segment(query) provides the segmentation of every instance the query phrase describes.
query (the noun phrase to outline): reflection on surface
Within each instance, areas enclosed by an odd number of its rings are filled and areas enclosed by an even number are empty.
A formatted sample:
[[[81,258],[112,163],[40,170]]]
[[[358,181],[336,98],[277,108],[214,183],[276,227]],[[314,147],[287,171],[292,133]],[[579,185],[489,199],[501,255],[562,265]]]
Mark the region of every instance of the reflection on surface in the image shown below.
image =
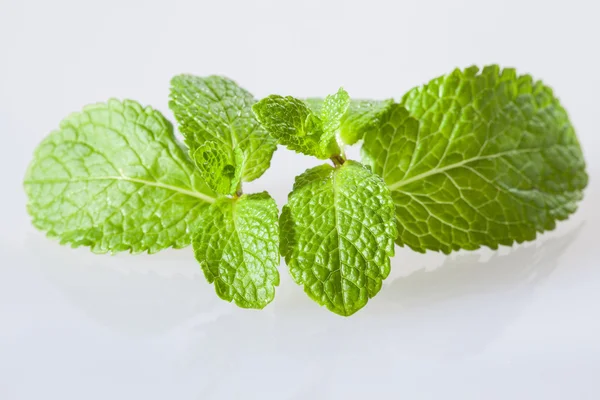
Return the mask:
[[[500,290],[516,290],[520,287],[532,287],[547,278],[557,266],[560,255],[566,250],[578,234],[580,227],[562,237],[543,240],[539,243],[529,243],[510,250],[502,255],[503,248],[499,251],[483,250],[491,255],[488,259],[479,252],[464,252],[459,255],[448,256],[441,266],[433,270],[421,269],[405,277],[395,279],[385,292],[387,299],[400,303],[406,307],[428,306],[434,303],[470,295],[483,294]]]
[[[507,328],[513,320],[517,318],[533,296],[536,286],[549,277],[558,266],[561,256],[577,237],[582,229],[582,225],[561,237],[541,239],[537,242],[521,245],[507,252],[486,250],[490,257],[485,259],[480,252],[466,252],[456,256],[447,257],[441,266],[433,270],[421,269],[407,276],[393,280],[381,295],[385,300],[401,306],[411,323],[406,335],[407,339],[413,334],[421,336],[420,342],[427,348],[418,351],[433,352],[449,357],[462,357],[480,352]],[[454,318],[456,310],[460,310],[460,317]]]
[[[542,237],[535,242],[496,252],[489,251],[467,252],[453,256],[425,255],[413,256],[426,266],[405,276],[388,279],[381,292],[366,308],[350,318],[338,317],[317,306],[290,280],[282,265],[282,281],[275,302],[262,311],[242,310],[217,298],[212,287],[206,283],[190,250],[168,251],[153,255],[97,256],[84,249],[70,251],[40,236],[32,238],[39,274],[58,288],[72,306],[103,326],[125,335],[162,337],[179,344],[172,351],[175,359],[180,360],[181,373],[205,374],[203,393],[213,390],[229,396],[240,394],[224,383],[238,374],[243,381],[261,372],[252,365],[258,359],[265,364],[283,363],[297,372],[294,378],[286,376],[286,370],[279,371],[271,378],[287,380],[290,393],[312,394],[310,382],[321,387],[344,365],[376,351],[381,362],[380,368],[392,368],[400,357],[452,359],[474,356],[491,344],[521,313],[534,296],[536,286],[545,280],[558,266],[562,255],[579,234],[582,226],[560,237]],[[394,269],[398,270],[406,260],[401,253],[396,256]],[[436,269],[430,261],[445,260]]]
[[[425,359],[459,359],[477,355],[504,332],[532,300],[536,286],[545,280],[558,267],[561,256],[580,233],[581,226],[563,236],[554,238],[540,238],[537,242],[503,250],[506,254],[489,251],[466,253],[446,258],[442,265],[432,270],[423,269],[389,282],[367,308],[350,318],[337,317],[305,300],[300,290],[296,290],[293,299],[279,299],[270,307],[276,314],[237,312],[222,316],[210,323],[198,322],[179,332],[182,341],[187,342],[186,353],[190,363],[181,370],[202,369],[211,383],[202,394],[213,393],[218,388],[218,397],[242,395],[244,391],[227,385],[227,380],[253,381],[260,372],[253,366],[257,359],[268,365],[285,365],[297,372],[289,378],[284,370],[272,378],[286,381],[291,393],[312,394],[311,388],[319,387],[320,394],[329,380],[334,381],[338,371],[349,371],[348,364],[354,365],[357,361],[374,358],[379,360],[379,365],[363,367],[393,370],[394,365],[409,357],[420,363]],[[363,379],[365,371],[357,367],[356,379]],[[487,260],[482,254],[492,254]],[[346,376],[337,378],[353,379]]]
[[[205,281],[190,249],[165,251],[154,255],[142,254],[138,255],[120,254],[114,256],[92,254],[86,248],[68,249],[37,235],[30,238],[32,248],[37,248],[35,265],[40,273],[63,293],[71,305],[84,312],[86,316],[107,327],[127,335],[144,336],[164,333],[197,314],[199,308],[212,307],[222,303],[214,294],[214,290]]]

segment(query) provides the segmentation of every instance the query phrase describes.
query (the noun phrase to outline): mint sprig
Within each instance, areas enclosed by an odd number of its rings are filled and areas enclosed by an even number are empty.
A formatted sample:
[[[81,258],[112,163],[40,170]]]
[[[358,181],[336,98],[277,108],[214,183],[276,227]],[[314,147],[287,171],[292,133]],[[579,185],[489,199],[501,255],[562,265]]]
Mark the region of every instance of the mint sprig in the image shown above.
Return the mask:
[[[250,93],[225,77],[181,75],[172,78],[170,104],[186,145],[177,142],[171,125],[158,111],[129,100],[98,103],[69,116],[37,148],[24,180],[33,225],[65,244],[90,247],[93,252],[156,252],[169,247],[180,248],[190,245],[208,281],[214,284],[218,296],[243,308],[263,308],[273,300],[279,281],[279,254],[283,255],[293,278],[313,300],[339,315],[352,315],[378,293],[390,271],[390,258],[394,253],[394,242],[418,251],[435,250],[447,253],[460,249],[494,248],[534,239],[538,232],[549,230],[576,210],[588,180],[581,148],[567,114],[549,87],[513,70],[492,67],[459,69],[408,92],[400,101],[352,100],[343,89],[323,99],[301,99],[271,95],[257,102]],[[332,161],[332,165],[315,166],[298,177],[280,218],[274,200],[267,193],[243,194],[243,184],[261,176],[268,167],[277,143],[301,153]],[[344,147],[362,140],[362,163],[346,159]]]
[[[341,88],[337,93],[326,97],[316,113],[304,101],[288,96],[284,97],[276,95],[269,96],[255,104],[252,108],[258,120],[273,137],[281,144],[294,151],[324,159],[340,153],[340,147],[335,135],[341,125],[341,121],[348,108],[350,99],[347,93]]]

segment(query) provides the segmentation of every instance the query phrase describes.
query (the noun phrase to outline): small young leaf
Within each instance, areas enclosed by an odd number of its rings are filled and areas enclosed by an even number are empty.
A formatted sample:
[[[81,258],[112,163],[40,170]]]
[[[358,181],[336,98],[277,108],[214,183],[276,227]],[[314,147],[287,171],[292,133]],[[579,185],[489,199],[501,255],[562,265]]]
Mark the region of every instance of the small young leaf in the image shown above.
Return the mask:
[[[362,308],[368,300],[377,294],[390,270],[390,258],[394,253],[394,240],[397,234],[394,219],[394,207],[389,191],[382,180],[367,168],[354,161],[347,161],[340,167],[336,168],[326,165],[313,168],[298,176],[287,204],[283,209],[280,221],[281,231],[281,250],[294,280],[303,286],[306,293],[314,300],[337,314],[348,316]]]
[[[198,77],[190,75],[177,75],[172,80],[169,106],[174,113],[180,130],[184,137],[192,157],[198,146],[207,141],[216,141],[232,152],[238,147],[243,153],[244,157],[242,176],[243,181],[249,182],[260,177],[269,166],[272,155],[276,148],[276,141],[262,128],[253,115],[251,108],[255,101],[252,95],[232,81],[221,76]]]
[[[320,115],[321,119],[323,122],[323,129],[324,133],[321,142],[325,147],[335,135],[340,127],[342,118],[346,113],[348,109],[350,101],[350,98],[347,92],[341,87],[336,94],[327,96],[324,100]]]
[[[322,121],[319,116],[312,112],[304,102],[290,96],[284,97],[277,95],[271,95],[261,100],[252,107],[257,118],[269,133],[280,143],[295,151],[322,159],[326,159],[340,151],[334,137],[325,134]]]
[[[350,101],[349,94],[341,87],[336,94],[327,96],[320,104],[317,111],[312,110],[304,101],[289,96],[285,97],[273,95],[263,99],[253,106],[253,110],[258,119],[268,132],[282,144],[295,151],[322,159],[326,159],[341,152],[335,135],[339,130],[342,118],[348,109]]]
[[[229,195],[235,193],[240,182],[244,159],[243,154],[237,147],[232,160],[229,149],[225,148],[220,142],[209,140],[197,146],[192,155],[193,160],[200,171],[208,186],[214,191],[220,194]]]
[[[351,145],[362,139],[365,133],[370,130],[379,125],[379,117],[394,103],[392,99],[382,101],[364,100],[351,100],[347,110],[341,119],[339,128],[341,140],[346,144]],[[321,113],[325,99],[315,98],[310,98],[305,100],[309,107],[316,113]]]
[[[364,160],[389,185],[396,207],[396,216],[399,232],[397,243],[423,252],[427,249],[446,252],[461,249],[476,249],[483,245],[491,248],[534,239],[537,232],[554,229],[556,220],[566,219],[576,208],[588,179],[580,146],[567,114],[549,88],[540,82],[534,82],[530,76],[517,76],[513,69],[500,70],[497,66],[488,66],[479,73],[476,67],[453,71],[405,94],[402,105],[395,105],[382,116],[379,127],[366,134],[362,151]]]
[[[200,216],[214,200],[214,195],[174,138],[172,125],[158,112],[149,107],[144,108],[134,101],[109,100],[108,103],[88,106],[81,112],[73,114],[61,122],[59,130],[52,132],[37,148],[23,182],[28,198],[28,210],[36,227],[72,246],[90,246],[92,251],[101,253],[125,251],[153,253],[168,247],[182,248],[191,243],[191,233],[199,229]]]
[[[214,283],[217,294],[224,300],[233,301],[239,306],[245,308],[263,308],[274,298],[275,288],[279,283],[279,274],[277,268],[279,264],[278,245],[279,241],[278,226],[278,211],[274,200],[265,192],[257,194],[244,195],[237,199],[227,198],[220,198],[211,206],[202,221],[202,227],[193,241],[194,252],[208,281]]]

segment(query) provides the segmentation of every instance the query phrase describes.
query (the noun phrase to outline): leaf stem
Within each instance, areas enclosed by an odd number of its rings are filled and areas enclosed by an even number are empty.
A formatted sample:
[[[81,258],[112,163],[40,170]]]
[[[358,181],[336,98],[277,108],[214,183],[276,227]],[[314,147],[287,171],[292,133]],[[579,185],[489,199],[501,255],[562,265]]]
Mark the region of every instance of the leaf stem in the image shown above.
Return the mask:
[[[235,197],[238,198],[242,196],[243,195],[242,184],[241,179],[240,181],[237,188],[235,193]]]
[[[335,167],[339,167],[343,165],[345,161],[345,158],[342,156],[338,154],[331,156],[330,158],[332,161]]]

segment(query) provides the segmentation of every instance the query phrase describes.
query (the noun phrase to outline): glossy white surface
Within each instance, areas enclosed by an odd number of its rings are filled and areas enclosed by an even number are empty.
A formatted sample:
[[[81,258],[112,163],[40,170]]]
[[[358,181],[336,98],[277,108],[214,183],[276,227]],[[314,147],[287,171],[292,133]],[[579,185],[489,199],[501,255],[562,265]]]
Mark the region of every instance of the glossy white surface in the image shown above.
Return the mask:
[[[0,200],[0,400],[42,399],[337,399],[341,398],[474,399],[600,399],[600,212],[600,188],[595,179],[600,171],[598,99],[600,76],[598,6],[588,1],[539,1],[301,2],[261,1],[162,3],[109,0],[101,2],[3,0],[0,9],[0,158],[3,187]],[[20,183],[35,146],[67,113],[112,96],[133,98],[167,112],[168,80],[176,73],[227,74],[260,97],[273,92],[300,96],[323,95],[342,85],[355,97],[398,97],[410,87],[459,66],[494,62],[517,67],[551,83],[571,114],[585,152],[591,180],[579,212],[533,243],[494,251],[460,252],[450,257],[432,253],[421,255],[398,247],[391,274],[379,295],[354,317],[344,318],[331,314],[308,299],[281,266],[282,282],[274,302],[262,311],[241,310],[218,299],[201,274],[190,249],[147,255],[100,256],[60,246],[31,228]],[[262,178],[246,187],[246,192],[269,190],[282,206],[295,176],[318,161],[279,149],[270,170]]]

